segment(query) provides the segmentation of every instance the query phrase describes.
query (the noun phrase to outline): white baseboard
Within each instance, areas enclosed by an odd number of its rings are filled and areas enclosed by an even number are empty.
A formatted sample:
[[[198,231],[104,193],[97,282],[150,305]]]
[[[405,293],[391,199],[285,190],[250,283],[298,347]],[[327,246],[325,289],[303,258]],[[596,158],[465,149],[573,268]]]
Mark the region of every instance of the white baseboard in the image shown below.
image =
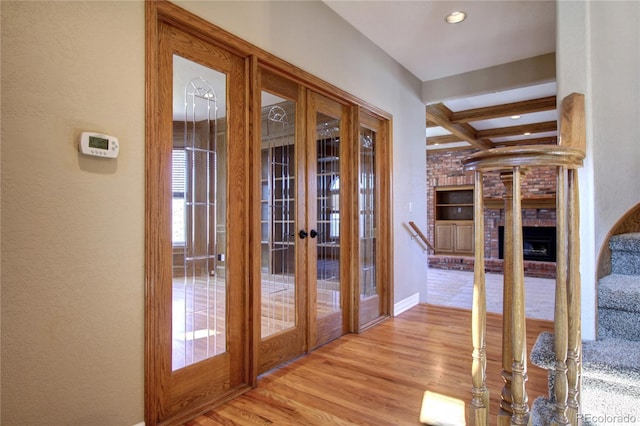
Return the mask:
[[[394,304],[394,316],[396,316],[415,306],[419,304],[420,296],[419,292],[413,295],[406,298]]]

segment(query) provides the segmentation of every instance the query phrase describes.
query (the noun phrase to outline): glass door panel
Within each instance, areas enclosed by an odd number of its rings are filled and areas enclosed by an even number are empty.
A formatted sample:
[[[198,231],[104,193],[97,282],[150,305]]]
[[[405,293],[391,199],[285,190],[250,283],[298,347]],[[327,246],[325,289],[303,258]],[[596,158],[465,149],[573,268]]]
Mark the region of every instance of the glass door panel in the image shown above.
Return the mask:
[[[316,259],[317,277],[317,317],[321,318],[341,310],[340,265],[340,120],[318,112],[316,116],[317,129],[316,140],[317,175],[316,188],[317,222],[316,236],[317,240],[317,255]]]
[[[295,188],[295,103],[263,91],[262,107],[261,185],[262,189],[261,204],[261,335],[262,339],[296,326],[296,291],[295,258],[296,230],[295,223],[296,205]]]
[[[376,207],[377,203],[376,192],[376,131],[361,126],[359,137],[359,178],[358,182],[359,236],[359,324],[366,324],[380,316],[380,300],[377,282],[376,265],[377,256],[376,251],[377,232],[376,219]]]
[[[174,130],[172,174],[173,295],[172,300],[172,369],[176,370],[222,353],[226,351],[226,276],[224,267],[226,226],[226,204],[225,200],[226,174],[225,136],[226,132],[224,109],[218,100],[226,98],[226,75],[174,54],[174,103],[182,107],[174,111]]]

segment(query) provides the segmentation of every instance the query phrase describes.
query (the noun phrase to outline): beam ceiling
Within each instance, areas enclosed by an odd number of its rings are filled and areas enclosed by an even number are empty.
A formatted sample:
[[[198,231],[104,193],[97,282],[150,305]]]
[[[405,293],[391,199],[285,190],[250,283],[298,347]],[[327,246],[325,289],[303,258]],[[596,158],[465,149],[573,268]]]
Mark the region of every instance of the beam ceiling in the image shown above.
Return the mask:
[[[426,142],[430,149],[447,149],[447,144],[458,142],[467,142],[470,146],[466,149],[473,148],[483,150],[499,146],[508,146],[538,144],[557,144],[557,121],[548,121],[550,117],[548,113],[541,119],[533,119],[534,122],[513,126],[502,126],[486,128],[490,120],[502,119],[506,117],[516,116],[525,116],[529,114],[549,112],[555,113],[557,108],[556,96],[549,96],[540,98],[457,111],[453,111],[442,103],[427,105],[426,110],[426,128],[440,127],[450,134],[429,136]],[[513,139],[520,135],[529,137]],[[494,140],[500,138],[504,140]]]

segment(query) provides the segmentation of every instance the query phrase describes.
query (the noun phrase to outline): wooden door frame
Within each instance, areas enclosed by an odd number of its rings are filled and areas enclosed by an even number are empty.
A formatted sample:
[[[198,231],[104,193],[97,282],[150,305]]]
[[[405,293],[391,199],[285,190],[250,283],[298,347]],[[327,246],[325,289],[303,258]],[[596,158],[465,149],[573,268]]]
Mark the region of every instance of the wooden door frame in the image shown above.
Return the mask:
[[[393,261],[392,168],[392,115],[249,43],[205,20],[165,0],[146,0],[145,5],[145,60],[145,106],[145,304],[145,421],[148,426],[159,424],[156,415],[158,408],[156,393],[159,385],[155,354],[159,340],[158,331],[167,314],[158,303],[158,282],[162,278],[167,261],[155,248],[165,244],[165,236],[158,229],[170,229],[170,222],[155,215],[167,202],[167,194],[158,192],[158,177],[167,173],[168,164],[154,144],[162,134],[157,117],[159,109],[159,28],[164,22],[213,45],[227,50],[245,59],[248,82],[247,95],[251,100],[257,89],[257,67],[261,66],[296,82],[302,86],[347,105],[351,110],[351,136],[358,134],[356,117],[360,107],[385,122],[383,137],[385,147],[381,154],[380,215],[380,247],[379,254],[381,261],[380,277],[386,290],[386,307],[389,316],[393,315]],[[259,310],[251,296],[251,292],[247,291],[248,297],[245,314],[247,320],[246,335],[248,340],[247,349],[248,362],[245,368],[245,375],[249,385],[257,385],[256,346],[259,342],[260,331],[254,317]],[[247,241],[244,249],[246,265],[249,288],[255,288],[255,273],[248,270],[256,267],[251,252],[255,247],[250,231],[246,230],[236,237]],[[257,127],[254,105],[249,101],[246,113],[246,132],[249,140],[254,140]],[[360,332],[361,328],[352,308],[348,322],[350,332]],[[344,238],[350,238],[352,246],[357,240],[357,227],[352,227]],[[245,170],[245,178],[252,179],[255,165],[248,164],[250,170]],[[248,210],[247,223],[251,223],[256,213]],[[248,197],[250,210],[256,208],[252,199]],[[348,303],[355,303],[351,292]],[[247,188],[251,188],[252,182],[247,182]],[[246,156],[250,159],[252,154],[248,152]]]
[[[155,25],[148,31],[147,94],[145,158],[146,165],[145,218],[145,406],[145,423],[149,425],[177,423],[211,408],[212,404],[234,397],[250,388],[248,362],[250,358],[249,343],[251,338],[248,323],[248,231],[248,167],[248,129],[246,125],[247,101],[246,85],[249,78],[245,58],[199,37],[193,32],[161,17],[156,9]],[[172,73],[172,55],[177,54],[192,60],[207,60],[202,63],[219,63],[232,78],[228,80],[229,94],[234,100],[226,106],[229,112],[227,138],[238,143],[230,144],[227,152],[231,167],[227,167],[227,232],[236,238],[228,238],[226,246],[228,279],[233,281],[227,288],[226,336],[227,352],[193,365],[173,371],[171,364],[172,280],[172,256],[171,233],[170,198],[172,135],[173,121],[167,99],[172,97],[171,82],[166,81]],[[231,205],[229,196],[230,192],[240,199]]]

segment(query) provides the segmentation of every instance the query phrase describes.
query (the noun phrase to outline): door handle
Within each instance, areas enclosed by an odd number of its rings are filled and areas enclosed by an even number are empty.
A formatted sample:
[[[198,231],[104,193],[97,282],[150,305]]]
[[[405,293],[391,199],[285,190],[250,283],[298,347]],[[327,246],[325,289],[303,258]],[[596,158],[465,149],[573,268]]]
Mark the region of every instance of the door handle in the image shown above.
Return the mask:
[[[308,233],[304,230],[300,230],[298,235],[299,235],[300,240],[301,239],[305,239],[308,235]]]
[[[318,232],[314,229],[313,228],[310,232],[310,237],[312,238],[316,238],[316,237],[321,235],[322,234]]]

